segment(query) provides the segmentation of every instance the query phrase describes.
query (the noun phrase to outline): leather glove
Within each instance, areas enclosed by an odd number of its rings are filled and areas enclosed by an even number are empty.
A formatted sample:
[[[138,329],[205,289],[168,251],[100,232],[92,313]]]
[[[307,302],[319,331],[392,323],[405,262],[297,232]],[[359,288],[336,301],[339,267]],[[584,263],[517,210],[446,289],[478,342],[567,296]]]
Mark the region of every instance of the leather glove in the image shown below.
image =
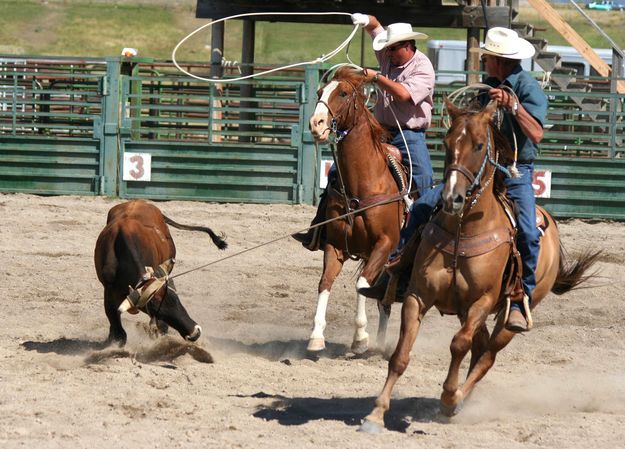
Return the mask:
[[[362,27],[366,27],[369,23],[369,17],[367,14],[355,13],[350,16],[354,25],[357,25]]]

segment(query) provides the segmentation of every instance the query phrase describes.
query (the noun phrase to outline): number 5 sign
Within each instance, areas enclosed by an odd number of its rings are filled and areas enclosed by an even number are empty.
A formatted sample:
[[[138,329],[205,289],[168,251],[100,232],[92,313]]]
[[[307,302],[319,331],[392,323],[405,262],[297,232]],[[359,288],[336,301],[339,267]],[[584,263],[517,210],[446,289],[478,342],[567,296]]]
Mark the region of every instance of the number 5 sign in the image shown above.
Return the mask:
[[[151,154],[147,153],[124,153],[123,174],[123,181],[151,181]]]
[[[534,172],[532,184],[534,191],[535,197],[546,198],[550,198],[551,192],[551,171],[547,170],[537,169]]]

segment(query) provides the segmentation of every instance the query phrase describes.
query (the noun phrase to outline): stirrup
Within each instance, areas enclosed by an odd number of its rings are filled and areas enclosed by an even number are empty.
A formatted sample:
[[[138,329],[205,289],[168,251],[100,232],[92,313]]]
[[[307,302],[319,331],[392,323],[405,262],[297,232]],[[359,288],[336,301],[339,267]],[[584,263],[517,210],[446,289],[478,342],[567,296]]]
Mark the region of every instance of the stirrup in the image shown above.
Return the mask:
[[[533,320],[530,307],[529,298],[527,294],[524,294],[521,304],[522,306],[522,312],[526,320],[527,324],[527,331],[531,330],[533,326]],[[512,302],[509,295],[506,298],[506,309],[503,321],[505,327],[509,319]]]

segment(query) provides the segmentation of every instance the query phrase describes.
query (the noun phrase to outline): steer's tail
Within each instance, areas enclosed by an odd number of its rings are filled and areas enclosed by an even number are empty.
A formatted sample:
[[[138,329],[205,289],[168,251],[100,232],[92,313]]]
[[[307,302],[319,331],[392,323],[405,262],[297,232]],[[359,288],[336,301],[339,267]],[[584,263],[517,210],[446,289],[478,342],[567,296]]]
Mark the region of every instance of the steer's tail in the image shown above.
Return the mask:
[[[219,249],[223,250],[227,248],[227,242],[224,240],[223,235],[219,236],[213,232],[211,228],[200,226],[196,226],[186,225],[180,224],[172,220],[163,214],[164,219],[166,224],[170,225],[178,229],[185,230],[197,231],[206,232],[211,238],[213,242]]]
[[[560,261],[558,274],[554,285],[551,290],[554,294],[561,295],[575,288],[596,275],[596,271],[589,273],[588,272],[598,260],[601,255],[601,251],[593,251],[589,250],[577,257],[577,259],[571,263],[567,262],[562,245],[560,248]]]

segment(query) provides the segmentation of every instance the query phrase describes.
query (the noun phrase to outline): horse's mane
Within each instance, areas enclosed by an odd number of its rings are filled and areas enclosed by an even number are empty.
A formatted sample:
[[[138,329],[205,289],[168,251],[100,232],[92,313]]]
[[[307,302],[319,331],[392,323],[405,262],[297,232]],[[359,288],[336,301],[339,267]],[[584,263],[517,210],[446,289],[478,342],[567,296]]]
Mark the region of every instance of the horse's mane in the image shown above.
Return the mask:
[[[362,107],[363,110],[371,131],[372,137],[378,148],[380,142],[387,141],[391,134],[385,129],[365,106],[366,99],[364,93],[363,86],[365,79],[363,71],[351,66],[343,66],[336,71],[332,79],[339,81],[346,81],[352,85],[356,90],[357,100]]]

